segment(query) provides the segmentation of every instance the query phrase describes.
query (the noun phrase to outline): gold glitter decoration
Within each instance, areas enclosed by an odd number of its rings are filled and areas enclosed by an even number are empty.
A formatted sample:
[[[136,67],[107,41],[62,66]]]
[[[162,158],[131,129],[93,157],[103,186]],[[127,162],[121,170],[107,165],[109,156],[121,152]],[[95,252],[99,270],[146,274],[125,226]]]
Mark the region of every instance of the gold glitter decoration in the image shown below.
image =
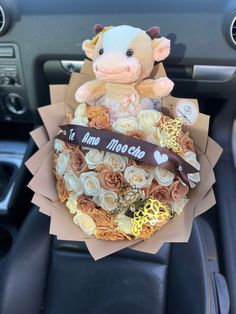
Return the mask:
[[[181,151],[181,147],[179,143],[178,144],[177,139],[179,135],[183,125],[183,118],[177,118],[175,119],[170,119],[165,122],[159,126],[160,130],[162,134],[160,141],[160,145],[165,146],[169,149],[173,149],[171,150],[177,153]]]
[[[161,202],[156,199],[149,198],[146,202],[144,206],[139,208],[136,212],[135,210],[134,216],[131,221],[132,225],[131,229],[134,236],[138,236],[142,230],[143,226],[147,223],[149,223],[152,225],[163,222],[163,221],[171,219],[173,215],[170,208],[165,204]]]

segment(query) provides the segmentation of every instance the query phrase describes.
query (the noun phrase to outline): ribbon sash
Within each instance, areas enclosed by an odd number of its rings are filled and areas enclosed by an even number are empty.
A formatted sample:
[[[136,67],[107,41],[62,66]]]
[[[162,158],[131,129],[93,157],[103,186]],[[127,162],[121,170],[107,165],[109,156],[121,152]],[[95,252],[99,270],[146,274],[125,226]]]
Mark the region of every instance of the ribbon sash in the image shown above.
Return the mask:
[[[123,156],[148,164],[161,167],[170,171],[180,177],[185,184],[189,185],[188,174],[198,172],[198,170],[175,153],[166,148],[132,137],[110,131],[99,129],[91,128],[83,126],[69,124],[67,125],[60,126],[61,132],[55,137],[65,142],[81,146],[88,147],[113,153]]]

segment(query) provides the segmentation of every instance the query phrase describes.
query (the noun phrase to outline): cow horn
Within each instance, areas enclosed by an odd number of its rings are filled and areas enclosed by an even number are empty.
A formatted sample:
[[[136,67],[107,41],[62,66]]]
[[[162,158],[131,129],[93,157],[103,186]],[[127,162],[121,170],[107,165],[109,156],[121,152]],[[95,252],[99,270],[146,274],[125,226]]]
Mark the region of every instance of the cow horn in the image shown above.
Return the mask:
[[[95,34],[96,35],[100,33],[104,28],[105,27],[100,24],[95,24],[93,28],[93,30]]]

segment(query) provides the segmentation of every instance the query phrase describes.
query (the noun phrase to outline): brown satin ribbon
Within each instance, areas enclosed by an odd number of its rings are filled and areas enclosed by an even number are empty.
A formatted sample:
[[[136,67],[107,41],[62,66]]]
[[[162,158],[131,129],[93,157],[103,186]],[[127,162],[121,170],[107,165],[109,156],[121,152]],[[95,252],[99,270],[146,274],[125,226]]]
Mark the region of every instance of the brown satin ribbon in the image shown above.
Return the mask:
[[[198,170],[175,153],[166,148],[132,137],[126,135],[100,129],[91,128],[77,125],[71,124],[60,126],[61,132],[55,137],[67,143],[93,148],[113,153],[133,159],[147,164],[151,164],[168,170],[180,177],[185,184],[189,185],[187,174],[199,172]]]

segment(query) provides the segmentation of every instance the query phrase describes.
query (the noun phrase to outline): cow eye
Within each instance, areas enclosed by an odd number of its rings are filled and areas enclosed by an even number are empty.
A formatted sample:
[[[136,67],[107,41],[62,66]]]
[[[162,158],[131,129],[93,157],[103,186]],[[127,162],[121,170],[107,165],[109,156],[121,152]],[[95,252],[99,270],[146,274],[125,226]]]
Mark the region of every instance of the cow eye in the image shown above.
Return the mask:
[[[104,52],[104,49],[102,48],[99,49],[99,53],[101,56]]]
[[[134,53],[135,52],[131,49],[128,49],[126,52],[126,56],[129,57],[131,57]]]

